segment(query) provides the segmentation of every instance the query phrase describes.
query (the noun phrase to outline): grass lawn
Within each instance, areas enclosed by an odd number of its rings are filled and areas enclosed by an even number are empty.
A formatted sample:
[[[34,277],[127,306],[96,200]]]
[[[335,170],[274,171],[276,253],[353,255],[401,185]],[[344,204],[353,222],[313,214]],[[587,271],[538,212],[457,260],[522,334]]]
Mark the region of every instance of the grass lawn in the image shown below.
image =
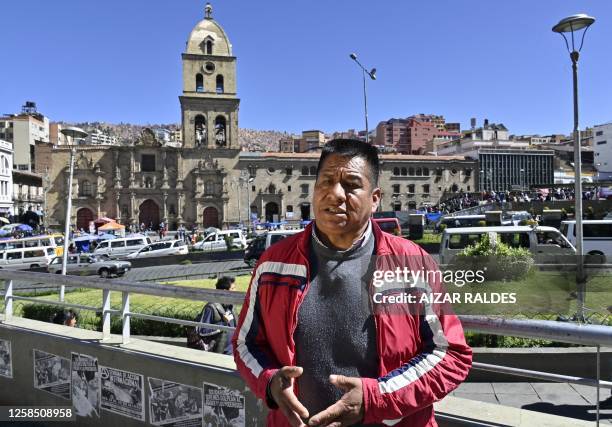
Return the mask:
[[[452,305],[457,314],[491,315],[502,315],[510,317],[519,317],[549,319],[555,319],[559,316],[571,317],[577,310],[576,288],[575,277],[573,273],[567,273],[532,271],[523,280],[506,282],[500,281],[493,281],[480,284],[466,285],[461,288],[451,285],[446,288],[447,292],[462,294],[471,293],[473,301],[475,294],[487,295],[489,299],[494,294],[514,294],[516,302],[498,303],[493,303],[489,301],[467,302],[465,296],[461,297],[462,303]],[[610,313],[609,309],[612,305],[612,277],[609,273],[606,275],[602,274],[589,277],[586,287],[587,291],[585,305],[588,314],[595,314],[594,321],[598,319],[608,324],[612,323],[607,317]]]

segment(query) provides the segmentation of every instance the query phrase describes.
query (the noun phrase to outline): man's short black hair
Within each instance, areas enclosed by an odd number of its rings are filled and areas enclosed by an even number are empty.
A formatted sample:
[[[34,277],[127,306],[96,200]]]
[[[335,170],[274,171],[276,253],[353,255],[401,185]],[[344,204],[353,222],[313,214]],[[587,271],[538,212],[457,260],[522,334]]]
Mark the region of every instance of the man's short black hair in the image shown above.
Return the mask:
[[[217,282],[216,283],[216,289],[226,290],[230,289],[232,284],[235,282],[235,277],[224,276],[220,278],[219,278]]]
[[[322,150],[317,169],[317,177],[326,158],[333,154],[348,158],[359,157],[363,158],[369,166],[369,179],[373,188],[377,188],[380,167],[379,162],[378,151],[376,147],[368,143],[354,139],[333,139],[325,144]]]

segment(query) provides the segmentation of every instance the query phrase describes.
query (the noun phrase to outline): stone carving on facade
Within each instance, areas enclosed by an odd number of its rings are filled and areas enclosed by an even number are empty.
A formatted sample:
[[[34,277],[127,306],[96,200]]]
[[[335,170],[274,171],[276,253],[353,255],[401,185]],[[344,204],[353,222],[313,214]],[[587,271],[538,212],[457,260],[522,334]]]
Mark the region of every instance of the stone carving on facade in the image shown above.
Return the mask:
[[[201,173],[207,171],[216,171],[221,170],[224,168],[222,167],[220,168],[217,160],[213,160],[212,156],[209,154],[205,154],[202,159],[198,161],[198,172]]]
[[[81,152],[76,162],[76,168],[82,170],[89,171],[93,169],[94,167],[94,163],[92,159],[87,157],[85,153]]]

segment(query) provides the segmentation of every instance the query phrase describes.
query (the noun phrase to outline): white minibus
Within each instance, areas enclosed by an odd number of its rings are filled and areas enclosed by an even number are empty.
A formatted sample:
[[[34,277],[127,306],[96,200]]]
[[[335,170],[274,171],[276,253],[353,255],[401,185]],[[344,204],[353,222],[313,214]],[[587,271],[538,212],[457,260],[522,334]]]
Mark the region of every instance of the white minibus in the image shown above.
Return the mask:
[[[512,247],[522,247],[527,249],[532,253],[537,264],[551,264],[557,262],[560,256],[575,255],[575,249],[572,245],[556,228],[541,226],[536,227],[524,226],[493,226],[491,227],[471,227],[446,229],[442,235],[440,250],[440,264],[447,265],[461,252],[466,248],[479,242],[483,235],[492,232],[497,234],[500,241]]]
[[[583,220],[583,253],[586,257],[584,262],[593,264],[598,263],[608,263],[612,262],[612,220]],[[572,221],[562,221],[560,229],[561,232],[574,246],[576,241],[576,223],[573,219]]]

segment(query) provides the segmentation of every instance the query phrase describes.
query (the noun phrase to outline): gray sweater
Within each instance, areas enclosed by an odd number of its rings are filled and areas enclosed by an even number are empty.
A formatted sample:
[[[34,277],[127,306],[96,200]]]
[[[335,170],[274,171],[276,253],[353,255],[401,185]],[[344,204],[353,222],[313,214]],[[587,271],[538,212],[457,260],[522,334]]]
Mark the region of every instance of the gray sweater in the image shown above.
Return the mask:
[[[367,287],[373,272],[371,265],[375,246],[374,234],[368,229],[362,241],[348,250],[340,252],[326,247],[314,235],[311,241],[310,255],[311,271],[311,282],[307,293],[299,309],[297,326],[294,336],[296,351],[297,365],[304,368],[304,373],[298,380],[298,399],[306,406],[311,416],[326,408],[340,399],[344,392],[329,383],[329,374],[338,374],[353,377],[365,377],[376,378],[378,374],[378,360],[376,344],[376,329],[370,307]]]

